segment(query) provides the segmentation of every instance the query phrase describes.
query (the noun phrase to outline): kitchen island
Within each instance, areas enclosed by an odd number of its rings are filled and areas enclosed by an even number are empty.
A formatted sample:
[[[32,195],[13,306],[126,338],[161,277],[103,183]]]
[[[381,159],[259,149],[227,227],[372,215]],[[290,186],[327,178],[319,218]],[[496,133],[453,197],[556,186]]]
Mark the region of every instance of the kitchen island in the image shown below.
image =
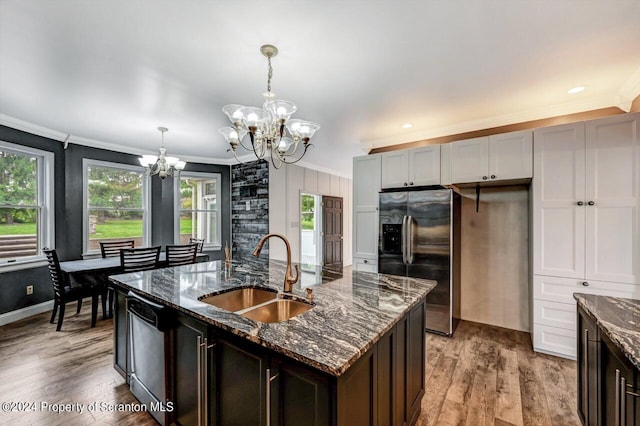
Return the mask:
[[[578,414],[585,425],[630,425],[640,426],[640,300],[588,294],[575,293],[574,297],[577,303],[578,315],[577,322],[578,330]]]
[[[414,424],[420,412],[420,402],[424,392],[424,330],[425,296],[436,285],[433,281],[396,276],[348,271],[344,273],[318,268],[303,272],[290,297],[313,305],[310,309],[287,321],[263,323],[200,301],[204,297],[241,288],[264,288],[281,291],[286,266],[284,262],[253,259],[227,266],[221,261],[111,276],[117,291],[114,352],[116,368],[127,376],[127,349],[135,342],[127,342],[127,293],[132,292],[172,312],[173,325],[166,328],[170,349],[166,367],[167,386],[166,399],[174,406],[164,419],[181,424],[345,424]]]

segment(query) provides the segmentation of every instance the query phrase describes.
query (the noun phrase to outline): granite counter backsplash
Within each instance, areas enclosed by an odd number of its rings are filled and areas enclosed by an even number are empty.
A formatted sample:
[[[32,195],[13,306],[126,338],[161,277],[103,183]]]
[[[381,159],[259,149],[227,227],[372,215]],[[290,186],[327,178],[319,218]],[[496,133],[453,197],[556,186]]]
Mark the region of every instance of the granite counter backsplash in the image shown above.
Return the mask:
[[[422,300],[435,285],[435,281],[389,275],[348,271],[343,273],[328,270],[319,267],[306,272],[300,272],[300,279],[293,289],[293,295],[306,299],[306,288],[313,288],[313,309],[287,321],[272,324],[258,322],[199,301],[200,296],[244,286],[267,287],[281,291],[286,266],[284,262],[261,259],[253,259],[233,264],[227,270],[223,261],[203,263],[111,276],[112,282],[121,288],[133,291],[152,301],[168,306],[337,377],[341,375],[407,313]]]
[[[640,369],[640,300],[576,293],[575,292],[574,297],[577,302],[596,323],[612,342],[618,346],[636,368]]]

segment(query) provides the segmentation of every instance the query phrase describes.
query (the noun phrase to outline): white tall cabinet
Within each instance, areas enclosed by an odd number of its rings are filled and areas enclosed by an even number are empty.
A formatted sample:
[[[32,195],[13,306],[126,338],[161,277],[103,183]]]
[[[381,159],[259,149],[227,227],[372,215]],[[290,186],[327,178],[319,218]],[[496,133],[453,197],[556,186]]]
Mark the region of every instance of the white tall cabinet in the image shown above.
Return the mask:
[[[377,272],[378,240],[378,194],[381,188],[381,154],[354,157],[353,165],[353,269],[368,272]]]
[[[534,133],[534,166],[532,186],[533,282],[532,300],[534,349],[540,351],[574,358],[576,353],[575,302],[571,294],[578,292],[628,297],[640,297],[640,136],[640,114],[626,114],[596,120],[537,129]]]

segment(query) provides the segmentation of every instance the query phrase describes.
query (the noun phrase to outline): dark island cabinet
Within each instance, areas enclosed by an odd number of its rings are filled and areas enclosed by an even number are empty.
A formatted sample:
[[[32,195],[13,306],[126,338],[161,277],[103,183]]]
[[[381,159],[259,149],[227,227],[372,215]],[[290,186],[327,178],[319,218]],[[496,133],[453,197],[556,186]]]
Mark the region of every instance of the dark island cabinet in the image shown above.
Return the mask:
[[[640,371],[632,365],[625,355],[621,351],[599,328],[580,306],[578,307],[577,328],[577,355],[578,413],[583,425],[618,426],[640,426]]]
[[[424,391],[425,365],[425,308],[424,300],[401,319],[341,375],[337,377],[261,346],[241,337],[180,312],[176,312],[171,358],[171,393],[174,397],[171,421],[177,425],[192,426],[213,425],[222,426],[247,425],[270,426],[325,426],[334,425],[357,426],[400,426],[416,424]],[[116,369],[126,371],[125,354],[121,353],[127,338],[124,293],[116,292],[115,345]]]
[[[177,315],[176,327],[174,331],[175,343],[173,354],[173,361],[174,410],[173,414],[175,423],[183,426],[196,425],[214,424],[212,420],[216,405],[215,393],[209,392],[210,386],[214,379],[215,345],[215,337],[211,328],[205,323],[181,313]]]
[[[115,370],[128,380],[127,375],[126,347],[127,333],[126,292],[116,287],[114,291],[115,293],[113,310],[114,322],[114,366]]]

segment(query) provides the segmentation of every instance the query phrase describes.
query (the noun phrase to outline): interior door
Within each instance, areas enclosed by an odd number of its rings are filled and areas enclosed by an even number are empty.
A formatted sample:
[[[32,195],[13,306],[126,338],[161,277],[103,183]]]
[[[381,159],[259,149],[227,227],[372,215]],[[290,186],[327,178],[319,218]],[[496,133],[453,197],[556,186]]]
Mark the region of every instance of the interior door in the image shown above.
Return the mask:
[[[323,216],[323,266],[333,269],[342,269],[343,265],[343,201],[342,197],[322,196]]]

